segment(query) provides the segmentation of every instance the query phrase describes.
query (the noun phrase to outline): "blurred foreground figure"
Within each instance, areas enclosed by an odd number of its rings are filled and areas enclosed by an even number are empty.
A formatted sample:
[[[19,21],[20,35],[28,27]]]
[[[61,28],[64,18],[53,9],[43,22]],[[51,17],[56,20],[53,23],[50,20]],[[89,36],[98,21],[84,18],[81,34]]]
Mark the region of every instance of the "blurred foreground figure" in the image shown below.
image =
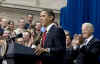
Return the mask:
[[[34,49],[32,49],[28,47],[26,47],[22,45],[18,44],[10,39],[8,38],[9,34],[6,30],[4,33],[4,35],[2,31],[0,31],[0,64],[34,64],[34,62],[36,59],[37,58],[35,54],[34,53]]]

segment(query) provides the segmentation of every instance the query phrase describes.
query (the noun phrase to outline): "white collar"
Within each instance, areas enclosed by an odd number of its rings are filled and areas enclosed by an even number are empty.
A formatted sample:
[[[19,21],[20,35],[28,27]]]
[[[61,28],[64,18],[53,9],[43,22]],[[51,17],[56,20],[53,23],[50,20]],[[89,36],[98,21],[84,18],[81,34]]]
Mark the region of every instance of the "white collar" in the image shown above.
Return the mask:
[[[53,25],[54,25],[56,24],[52,23],[51,24],[47,26],[46,31],[47,29],[47,32],[50,30]]]
[[[90,40],[95,36],[91,35],[90,37],[85,40],[87,40],[86,45],[87,45]]]

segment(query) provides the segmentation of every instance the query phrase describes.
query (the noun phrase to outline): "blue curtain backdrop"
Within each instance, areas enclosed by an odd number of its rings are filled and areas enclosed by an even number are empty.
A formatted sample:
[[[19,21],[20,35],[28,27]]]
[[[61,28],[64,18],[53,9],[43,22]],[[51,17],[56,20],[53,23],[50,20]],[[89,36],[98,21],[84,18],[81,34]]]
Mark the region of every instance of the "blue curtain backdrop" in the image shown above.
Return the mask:
[[[100,4],[99,5],[100,1],[100,0],[67,0],[67,6],[66,6],[61,9],[60,20],[60,25],[61,25],[63,29],[68,30],[71,34],[72,35],[76,33],[81,33],[81,27],[82,23],[86,22],[90,22],[94,25],[95,29],[95,31],[94,35],[98,38],[100,39],[100,18],[99,20],[100,16],[100,6],[99,8]]]

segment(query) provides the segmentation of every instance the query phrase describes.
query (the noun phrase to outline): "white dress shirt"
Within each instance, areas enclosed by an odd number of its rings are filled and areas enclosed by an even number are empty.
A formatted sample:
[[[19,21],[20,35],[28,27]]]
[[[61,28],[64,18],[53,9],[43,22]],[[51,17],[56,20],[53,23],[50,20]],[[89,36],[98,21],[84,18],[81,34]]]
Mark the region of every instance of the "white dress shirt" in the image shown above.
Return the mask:
[[[88,44],[90,40],[95,36],[91,35],[89,38],[85,39],[84,43],[80,45],[80,48],[83,47],[83,46]]]
[[[46,29],[48,31],[45,33],[49,33],[48,32],[51,28],[54,24],[55,26],[55,23],[51,23],[53,24],[48,25]],[[49,53],[50,53],[50,48],[47,48]]]
[[[47,30],[47,34],[48,32],[51,28],[54,24],[55,26],[55,23],[51,23],[53,24],[48,25],[46,29]]]
[[[85,45],[87,45],[89,42],[94,36],[92,34],[90,37],[86,39]]]

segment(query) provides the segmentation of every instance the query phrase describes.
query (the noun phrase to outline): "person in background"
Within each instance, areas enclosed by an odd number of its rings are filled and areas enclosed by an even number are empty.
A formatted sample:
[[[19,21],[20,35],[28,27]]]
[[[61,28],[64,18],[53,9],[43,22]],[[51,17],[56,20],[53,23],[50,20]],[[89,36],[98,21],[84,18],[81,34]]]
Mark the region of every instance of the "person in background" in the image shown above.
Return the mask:
[[[64,64],[73,64],[74,56],[73,52],[74,54],[74,52],[72,48],[72,37],[71,37],[69,32],[65,30],[66,42],[66,52],[64,58]]]
[[[13,32],[15,28],[14,23],[14,21],[10,21],[12,20],[8,21],[8,30],[12,32]]]
[[[3,33],[4,33],[1,29],[0,31],[0,64],[3,64],[1,63],[2,61],[1,60],[4,55],[5,55],[7,47],[6,39],[3,37]]]
[[[40,43],[41,38],[42,34],[41,29],[42,26],[40,22],[36,22],[38,23],[35,23],[35,27],[34,34],[34,44],[37,45]]]
[[[3,34],[3,38],[7,39],[6,40],[10,39],[10,31],[9,30],[5,30]]]
[[[16,38],[16,43],[20,44],[24,46],[24,40],[21,36],[20,38]]]
[[[18,28],[15,30],[13,31],[17,34],[16,35],[22,34],[25,30],[24,25],[25,27],[25,21],[22,17],[18,22]]]
[[[71,36],[67,34],[66,37],[66,48],[71,48],[72,46],[72,40]]]
[[[2,29],[7,30],[8,22],[8,20],[4,18],[2,18],[1,23],[1,27]]]
[[[31,47],[33,43],[34,40],[33,37],[30,32],[26,31],[24,32],[23,33],[24,45],[28,47]]]
[[[25,25],[25,29],[28,29],[32,27],[33,15],[31,14],[30,13],[27,17],[27,23]]]
[[[72,46],[80,46],[83,42],[84,39],[83,38],[82,34],[74,34],[74,36],[72,42]]]
[[[9,20],[11,21],[8,22],[8,26],[7,30],[11,31],[10,32],[10,38],[12,38],[15,42],[16,34],[14,31],[15,30],[14,21]]]

